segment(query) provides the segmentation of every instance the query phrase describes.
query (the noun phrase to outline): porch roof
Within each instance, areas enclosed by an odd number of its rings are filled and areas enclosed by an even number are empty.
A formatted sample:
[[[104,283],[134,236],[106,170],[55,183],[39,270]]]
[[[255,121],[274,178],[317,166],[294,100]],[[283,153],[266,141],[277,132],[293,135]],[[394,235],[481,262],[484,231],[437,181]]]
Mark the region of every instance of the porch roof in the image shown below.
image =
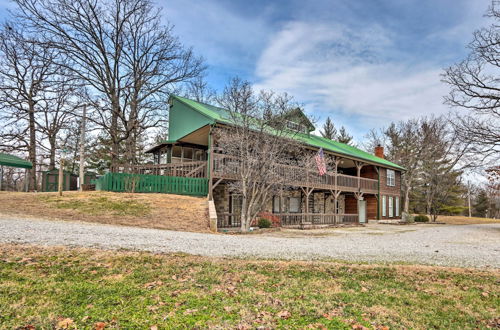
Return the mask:
[[[33,167],[31,162],[25,160],[19,157],[12,155],[4,153],[0,153],[0,165],[19,168],[25,168],[30,169]]]
[[[396,164],[385,159],[381,158],[352,146],[328,139],[313,134],[295,133],[293,138],[307,145],[317,148],[322,148],[327,151],[342,155],[347,156],[392,168],[395,168],[404,171],[404,168]],[[208,118],[214,123],[232,124],[228,110],[218,107],[206,104],[182,97],[174,95],[170,97],[179,101],[185,104]]]

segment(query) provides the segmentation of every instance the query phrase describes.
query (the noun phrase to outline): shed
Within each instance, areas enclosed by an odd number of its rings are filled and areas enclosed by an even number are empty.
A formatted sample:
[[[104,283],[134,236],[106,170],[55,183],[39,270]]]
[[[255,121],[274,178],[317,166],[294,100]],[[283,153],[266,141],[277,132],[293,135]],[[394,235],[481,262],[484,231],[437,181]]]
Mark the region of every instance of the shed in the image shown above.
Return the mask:
[[[49,192],[53,192],[58,191],[59,169],[52,169],[54,170],[46,171],[42,172],[42,191]],[[63,171],[63,191],[73,190],[77,190],[77,184],[78,176],[69,171]]]

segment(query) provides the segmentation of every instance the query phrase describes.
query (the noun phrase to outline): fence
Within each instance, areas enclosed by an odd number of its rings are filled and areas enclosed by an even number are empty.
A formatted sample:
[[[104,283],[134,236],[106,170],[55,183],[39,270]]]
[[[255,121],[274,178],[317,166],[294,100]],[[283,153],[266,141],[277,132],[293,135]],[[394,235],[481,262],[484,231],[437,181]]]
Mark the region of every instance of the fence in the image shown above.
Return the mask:
[[[311,213],[273,213],[272,216],[280,219],[281,226],[296,226],[305,224],[320,225],[334,225],[358,223],[358,214],[333,214]],[[240,227],[241,223],[239,214],[233,213],[223,213],[217,214],[218,218],[218,227],[221,228]]]
[[[101,190],[117,192],[155,193],[166,193],[199,196],[206,196],[208,193],[208,179],[204,178],[194,178],[138,174],[116,173],[108,173],[94,181],[96,185],[96,190]]]

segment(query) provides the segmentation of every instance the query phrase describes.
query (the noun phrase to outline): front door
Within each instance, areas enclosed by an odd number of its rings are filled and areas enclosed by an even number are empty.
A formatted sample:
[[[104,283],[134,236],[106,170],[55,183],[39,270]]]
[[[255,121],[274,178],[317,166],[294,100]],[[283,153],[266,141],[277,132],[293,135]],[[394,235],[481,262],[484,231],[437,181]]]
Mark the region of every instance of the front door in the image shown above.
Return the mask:
[[[365,223],[366,221],[366,201],[364,200],[359,200],[358,203],[358,207],[359,223]]]

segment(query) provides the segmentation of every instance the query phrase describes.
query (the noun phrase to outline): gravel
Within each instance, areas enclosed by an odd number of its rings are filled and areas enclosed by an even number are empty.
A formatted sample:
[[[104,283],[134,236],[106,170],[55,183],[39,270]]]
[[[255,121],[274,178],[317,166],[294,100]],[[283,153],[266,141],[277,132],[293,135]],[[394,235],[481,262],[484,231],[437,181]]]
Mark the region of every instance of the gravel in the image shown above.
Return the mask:
[[[500,224],[462,225],[423,225],[401,226],[374,224],[364,227],[346,228],[312,231],[285,231],[253,235],[234,235],[195,233],[98,224],[72,221],[56,221],[2,217],[0,221],[0,243],[32,244],[46,246],[65,246],[139,250],[163,253],[178,252],[206,256],[229,257],[247,257],[308,260],[319,259],[331,259],[361,262],[402,262],[446,266],[489,268],[500,269]]]

